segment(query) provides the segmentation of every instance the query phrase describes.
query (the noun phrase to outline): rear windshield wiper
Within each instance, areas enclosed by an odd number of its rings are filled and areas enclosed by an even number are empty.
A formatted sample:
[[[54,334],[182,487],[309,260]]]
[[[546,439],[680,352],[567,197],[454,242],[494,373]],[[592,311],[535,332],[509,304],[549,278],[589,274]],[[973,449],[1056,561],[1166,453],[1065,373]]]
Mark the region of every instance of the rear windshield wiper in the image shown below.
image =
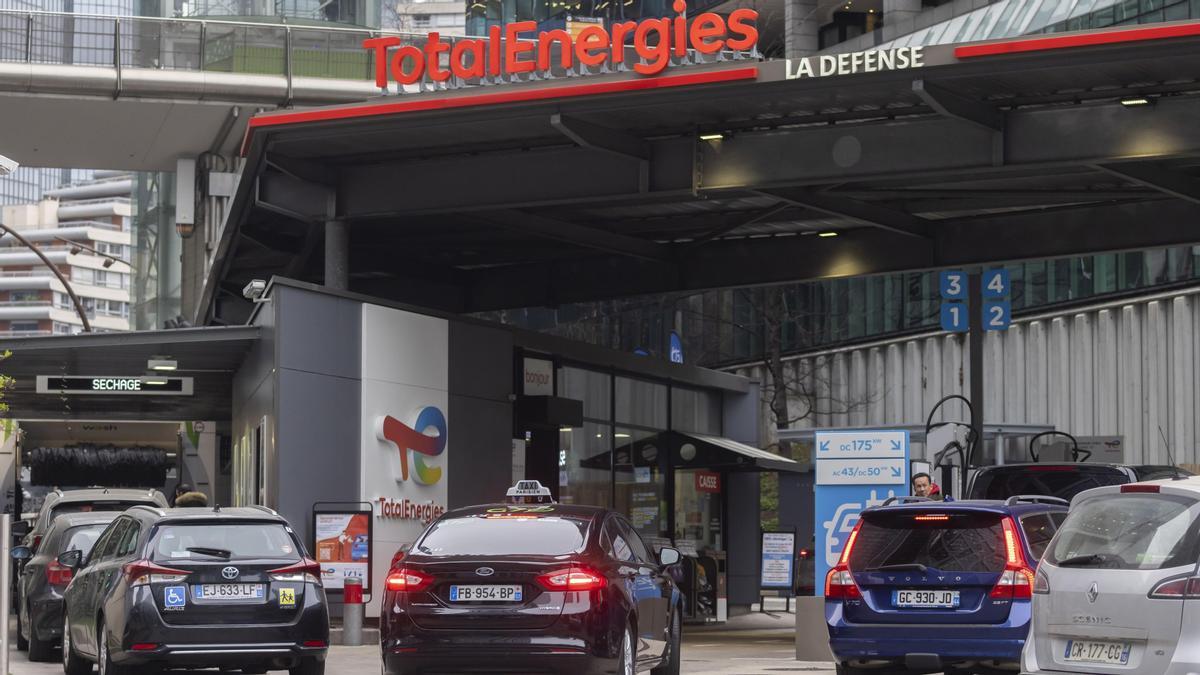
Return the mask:
[[[218,557],[228,559],[232,557],[232,552],[225,549],[205,547],[188,547],[186,550],[190,552],[214,557]]]
[[[928,570],[927,566],[917,563],[910,563],[908,564],[896,564],[874,567],[866,569],[867,572],[886,571],[917,571],[925,574]]]
[[[1071,557],[1056,563],[1059,567],[1082,566],[1104,563],[1108,557],[1100,554],[1088,554]]]

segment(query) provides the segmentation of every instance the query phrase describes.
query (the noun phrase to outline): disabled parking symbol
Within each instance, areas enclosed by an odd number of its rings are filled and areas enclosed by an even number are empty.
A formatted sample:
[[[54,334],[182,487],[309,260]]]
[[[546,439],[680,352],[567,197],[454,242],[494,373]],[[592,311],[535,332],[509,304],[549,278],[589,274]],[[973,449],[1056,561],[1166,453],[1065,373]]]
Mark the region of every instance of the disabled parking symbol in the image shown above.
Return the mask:
[[[167,609],[182,609],[186,606],[187,594],[186,587],[182,586],[171,586],[164,589],[164,607]]]

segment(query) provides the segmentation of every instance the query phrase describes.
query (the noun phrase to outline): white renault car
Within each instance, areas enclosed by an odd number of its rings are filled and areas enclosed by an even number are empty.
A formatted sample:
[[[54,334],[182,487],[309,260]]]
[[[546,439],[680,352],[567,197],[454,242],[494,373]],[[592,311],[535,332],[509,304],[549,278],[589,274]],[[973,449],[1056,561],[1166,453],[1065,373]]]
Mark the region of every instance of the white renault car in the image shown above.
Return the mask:
[[[1031,675],[1059,675],[1064,673],[1162,675],[1193,675],[1200,672],[1200,486],[1200,477],[1102,487],[1082,492],[1074,498],[1069,515],[1046,550],[1035,577],[1032,627],[1023,651],[1021,671]]]

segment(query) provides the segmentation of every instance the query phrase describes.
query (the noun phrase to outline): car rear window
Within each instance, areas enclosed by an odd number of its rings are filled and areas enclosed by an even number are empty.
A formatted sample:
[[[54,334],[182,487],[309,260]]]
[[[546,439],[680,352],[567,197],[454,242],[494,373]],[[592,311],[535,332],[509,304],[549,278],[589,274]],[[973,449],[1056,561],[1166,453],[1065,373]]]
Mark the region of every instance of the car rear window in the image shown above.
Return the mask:
[[[866,514],[850,555],[849,566],[853,571],[864,571],[896,565],[920,564],[943,571],[980,572],[1001,572],[1006,564],[1001,516],[997,514],[975,513],[920,512],[914,509],[888,513]]]
[[[265,559],[298,560],[300,555],[291,536],[281,523],[190,523],[186,524],[170,524],[159,527],[152,544],[153,560],[158,561],[212,560],[226,558],[221,552],[229,552],[228,559]]]
[[[1117,495],[1109,494],[1090,498],[1074,506],[1044,558],[1054,565],[1087,568],[1142,570],[1166,569],[1185,565],[1195,565],[1198,555],[1197,517],[1200,513],[1200,502],[1189,498],[1165,494],[1134,493]]]
[[[123,501],[109,500],[109,501],[75,502],[59,503],[52,507],[50,521],[53,521],[54,517],[64,514],[99,512],[121,512],[138,505],[156,505],[151,501]]]
[[[81,551],[85,557],[88,555],[99,537],[107,527],[107,523],[98,524],[74,527],[68,530],[64,538],[64,544],[61,548],[62,552],[77,550]]]
[[[491,517],[484,514],[446,519],[436,522],[415,547],[420,554],[442,556],[479,555],[562,555],[580,552],[584,547],[588,521],[554,516]]]
[[[1061,465],[1031,466],[1025,465],[981,471],[977,476],[971,490],[970,499],[1004,500],[1017,495],[1034,495],[1053,496],[1069,501],[1080,492],[1093,488],[1128,483],[1130,479],[1121,471],[1113,467],[1077,465]]]

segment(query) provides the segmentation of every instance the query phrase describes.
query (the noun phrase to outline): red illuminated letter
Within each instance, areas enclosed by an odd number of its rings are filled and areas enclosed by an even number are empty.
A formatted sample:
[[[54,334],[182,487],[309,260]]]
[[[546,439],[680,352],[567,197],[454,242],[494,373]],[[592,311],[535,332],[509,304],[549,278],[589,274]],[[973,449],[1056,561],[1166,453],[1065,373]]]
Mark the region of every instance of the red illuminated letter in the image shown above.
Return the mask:
[[[726,43],[727,47],[734,50],[745,50],[750,49],[757,43],[759,35],[756,26],[758,11],[751,9],[742,8],[733,11],[729,16],[728,23],[730,36]]]
[[[424,53],[414,45],[404,45],[392,53],[390,65],[393,79],[403,85],[416,83],[423,77],[425,68]],[[404,71],[404,63],[406,59],[413,59],[414,65],[409,73]]]
[[[571,37],[565,30],[557,29],[541,33],[538,37],[537,68],[542,71],[549,71],[551,67],[551,44],[558,41],[560,50],[560,64],[562,68],[567,69],[571,68],[573,61],[573,53]]]
[[[638,63],[634,65],[634,71],[644,75],[653,75],[661,72],[667,67],[670,57],[670,41],[671,19],[652,19],[641,22],[637,27],[634,38],[634,46],[640,58],[648,63]],[[649,37],[652,32],[659,36],[656,45],[650,45]]]
[[[638,24],[634,22],[625,22],[612,24],[612,36],[611,43],[613,51],[613,64],[624,63],[625,41],[627,35],[636,31]]]
[[[726,31],[724,20],[719,15],[712,13],[704,13],[695,19],[690,28],[690,40],[693,48],[703,54],[710,54],[720,51],[726,42],[722,39],[710,41],[708,39],[723,37]]]
[[[454,76],[462,79],[481,78],[485,76],[485,44],[479,40],[467,39],[455,42],[450,58],[450,67]],[[471,65],[467,66],[464,61],[464,57],[467,53],[471,53]]]
[[[590,25],[583,29],[579,34],[576,40],[575,47],[576,58],[585,66],[599,66],[607,59],[610,40],[608,33],[601,27],[596,25]]]
[[[675,0],[673,8],[677,16],[674,20],[674,28],[673,43],[674,54],[679,57],[686,57],[687,43],[687,20],[685,15],[687,8],[686,0]]]
[[[436,32],[428,33],[428,35],[425,47],[426,63],[430,79],[436,82],[443,82],[450,79],[450,71],[441,69],[440,60],[440,54],[450,50],[450,45],[441,41],[440,34]]]
[[[366,39],[363,43],[363,49],[374,50],[375,78],[376,85],[381,88],[386,88],[388,84],[388,64],[387,51],[389,47],[398,46],[402,43],[399,37],[380,37]]]
[[[529,21],[509,23],[505,27],[505,72],[510,73],[532,72],[537,64],[531,60],[519,60],[520,54],[535,50],[535,43],[528,41],[521,41],[517,38],[520,33],[534,31],[537,27],[536,22]]]

